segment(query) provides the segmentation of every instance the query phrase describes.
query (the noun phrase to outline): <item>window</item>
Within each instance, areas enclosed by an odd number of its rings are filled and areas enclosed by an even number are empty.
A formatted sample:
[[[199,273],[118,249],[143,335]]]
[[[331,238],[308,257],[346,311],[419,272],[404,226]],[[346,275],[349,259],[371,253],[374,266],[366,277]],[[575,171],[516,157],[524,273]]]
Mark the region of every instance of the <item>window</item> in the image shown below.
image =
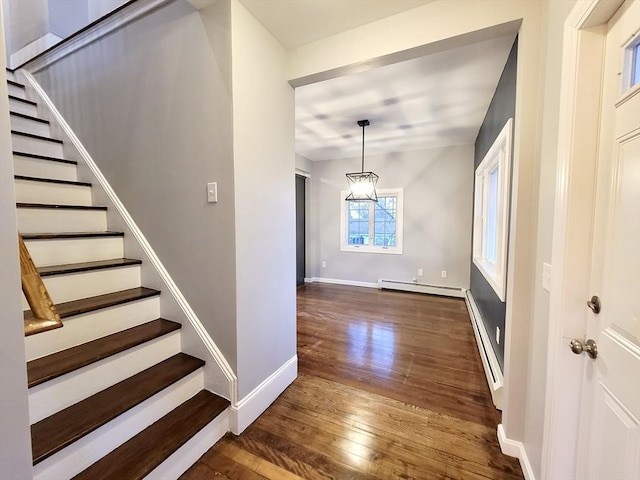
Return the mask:
[[[640,84],[640,35],[635,35],[624,48],[625,48],[622,88],[622,92],[623,94],[630,90],[636,85]]]
[[[474,219],[473,234],[473,261],[488,282],[502,301],[506,299],[506,267],[510,176],[512,119],[509,119],[484,158],[476,170],[475,177]]]
[[[341,251],[378,253],[402,254],[402,225],[403,189],[377,189],[378,202],[358,201],[345,201],[346,191],[341,192]]]

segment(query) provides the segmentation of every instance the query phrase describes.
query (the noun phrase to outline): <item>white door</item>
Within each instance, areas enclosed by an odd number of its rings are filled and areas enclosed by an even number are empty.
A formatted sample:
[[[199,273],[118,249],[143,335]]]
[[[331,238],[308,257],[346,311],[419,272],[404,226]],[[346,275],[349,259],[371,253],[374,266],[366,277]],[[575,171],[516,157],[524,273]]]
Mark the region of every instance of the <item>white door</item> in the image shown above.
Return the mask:
[[[589,313],[587,336],[597,344],[597,359],[585,358],[585,375],[579,434],[577,479],[605,480],[640,479],[640,77],[640,72],[633,72],[634,67],[640,70],[640,42],[640,1],[627,0],[608,23],[605,54],[597,176],[597,184],[591,271],[591,294],[601,298],[601,313]]]

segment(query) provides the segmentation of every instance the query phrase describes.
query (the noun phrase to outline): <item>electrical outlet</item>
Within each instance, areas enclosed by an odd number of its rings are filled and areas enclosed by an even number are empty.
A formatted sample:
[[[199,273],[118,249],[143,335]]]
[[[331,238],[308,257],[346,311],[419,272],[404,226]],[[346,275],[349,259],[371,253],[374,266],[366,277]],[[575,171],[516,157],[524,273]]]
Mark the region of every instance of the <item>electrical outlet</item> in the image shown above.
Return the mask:
[[[326,261],[322,261],[322,268],[326,268]]]
[[[447,276],[447,272],[446,270],[442,270],[441,273],[441,278],[446,278]]]
[[[496,340],[497,344],[500,344],[500,329],[497,325],[496,330]]]
[[[423,276],[423,270],[421,267],[419,270],[418,268],[418,272],[417,275],[419,276]]]
[[[211,183],[207,183],[207,202],[210,203],[217,203],[217,182],[209,182]]]

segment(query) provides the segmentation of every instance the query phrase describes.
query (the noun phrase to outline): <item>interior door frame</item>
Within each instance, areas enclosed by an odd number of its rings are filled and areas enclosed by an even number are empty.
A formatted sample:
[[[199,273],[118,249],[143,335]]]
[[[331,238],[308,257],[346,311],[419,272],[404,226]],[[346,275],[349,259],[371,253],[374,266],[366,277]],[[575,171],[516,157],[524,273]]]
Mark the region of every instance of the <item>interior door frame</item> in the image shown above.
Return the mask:
[[[558,154],[552,249],[552,271],[550,302],[546,397],[542,454],[542,478],[575,478],[583,378],[586,355],[578,356],[571,352],[568,345],[571,338],[584,338],[587,330],[590,266],[596,179],[604,46],[607,22],[624,0],[578,0],[565,22],[563,45],[558,136]]]

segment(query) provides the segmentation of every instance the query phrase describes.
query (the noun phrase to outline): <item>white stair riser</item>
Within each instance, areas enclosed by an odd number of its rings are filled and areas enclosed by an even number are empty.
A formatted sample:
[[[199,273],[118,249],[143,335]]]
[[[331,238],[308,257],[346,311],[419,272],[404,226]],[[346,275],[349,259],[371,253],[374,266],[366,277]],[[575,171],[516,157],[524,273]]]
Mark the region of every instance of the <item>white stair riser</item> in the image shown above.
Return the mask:
[[[17,81],[15,72],[7,70],[5,70],[6,77],[8,80]]]
[[[159,295],[141,300],[127,303],[85,314],[62,319],[65,327],[25,337],[26,357],[27,361],[35,359],[130,328],[160,317],[160,304]]]
[[[10,115],[10,119],[11,129],[13,130],[45,136],[49,137],[50,133],[50,129],[49,124],[30,119],[28,119],[14,115]]]
[[[9,98],[9,105],[10,111],[26,114],[26,115],[37,116],[37,106]]]
[[[26,93],[25,88],[19,87],[9,83],[7,84],[8,90],[8,94],[15,97],[26,99]]]
[[[27,137],[20,135],[12,134],[12,142],[13,150],[28,153],[58,158],[63,158],[63,149],[62,144],[41,139]]]
[[[55,304],[76,300],[141,286],[141,274],[139,265],[99,270],[44,277],[43,281],[52,299]],[[23,311],[30,308],[23,294]]]
[[[175,331],[164,336],[82,368],[29,389],[29,403],[30,423],[32,424],[111,386],[180,352],[181,344],[179,331]]]
[[[34,466],[33,475],[34,480],[46,480],[70,478],[76,475],[156,421],[184,402],[192,397],[203,388],[203,377],[202,368],[184,378],[103,426]]]
[[[228,410],[225,410],[188,441],[168,458],[145,477],[145,480],[162,480],[178,478],[187,470],[218,441],[229,431]]]
[[[77,165],[38,159],[24,156],[14,155],[14,173],[18,175],[61,180],[77,181]]]
[[[76,263],[122,258],[124,256],[123,237],[90,237],[88,238],[62,239],[28,240],[25,243],[33,259],[36,266],[40,267]]]
[[[15,184],[16,202],[68,205],[81,205],[88,206],[92,205],[92,198],[91,187],[74,185],[32,181],[16,179]]]
[[[107,227],[106,211],[102,210],[83,210],[61,209],[17,208],[18,226],[19,231],[23,233],[38,233],[87,232],[106,231]]]

